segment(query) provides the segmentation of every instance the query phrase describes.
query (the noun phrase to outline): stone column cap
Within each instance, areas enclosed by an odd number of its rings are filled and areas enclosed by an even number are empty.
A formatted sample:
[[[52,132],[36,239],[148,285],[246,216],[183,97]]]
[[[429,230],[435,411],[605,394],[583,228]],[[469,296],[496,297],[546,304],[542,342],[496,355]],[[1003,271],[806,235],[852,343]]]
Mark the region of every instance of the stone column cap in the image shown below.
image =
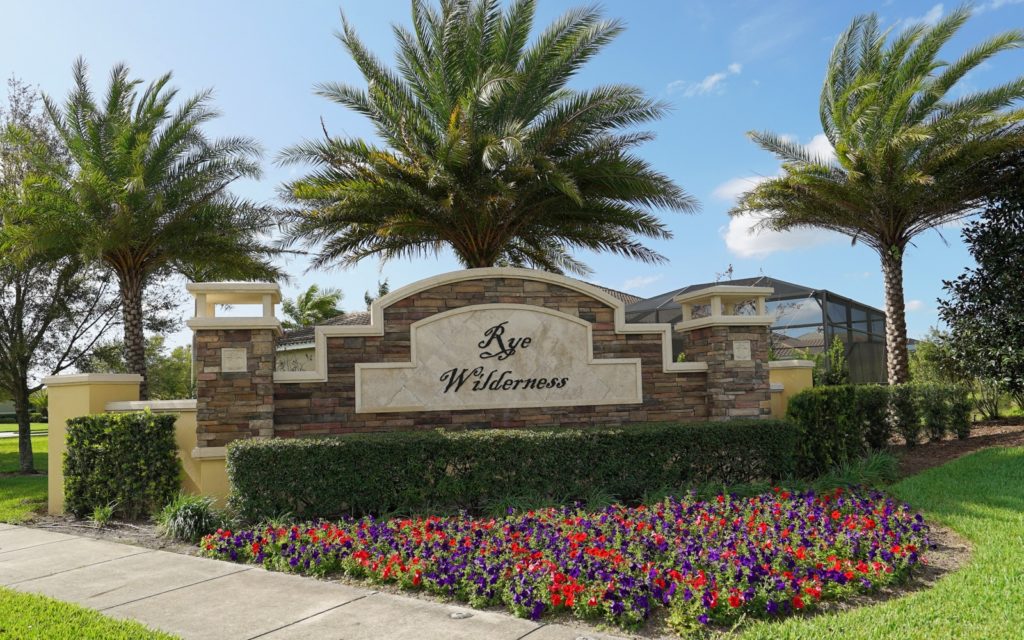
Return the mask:
[[[797,359],[789,359],[785,360],[770,361],[768,365],[770,369],[791,369],[814,368],[815,364],[813,360]]]
[[[140,384],[143,380],[142,376],[137,374],[80,373],[76,374],[66,374],[46,377],[42,381],[45,386],[77,385],[86,384]]]
[[[277,283],[269,282],[248,282],[223,281],[219,282],[191,282],[186,284],[186,289],[194,295],[205,294],[207,302],[218,304],[261,304],[263,295],[270,295],[275,304],[281,302],[281,292],[280,287]]]

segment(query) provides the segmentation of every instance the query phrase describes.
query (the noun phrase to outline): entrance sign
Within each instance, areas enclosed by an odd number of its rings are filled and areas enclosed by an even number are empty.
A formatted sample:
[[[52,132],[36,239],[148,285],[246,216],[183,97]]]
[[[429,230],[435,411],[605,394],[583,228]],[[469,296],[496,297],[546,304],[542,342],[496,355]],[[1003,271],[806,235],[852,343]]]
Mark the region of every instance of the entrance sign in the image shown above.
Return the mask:
[[[482,304],[439,313],[410,325],[410,363],[355,363],[356,413],[365,413],[618,404],[642,403],[641,359],[594,359],[591,323],[552,309],[522,304]]]

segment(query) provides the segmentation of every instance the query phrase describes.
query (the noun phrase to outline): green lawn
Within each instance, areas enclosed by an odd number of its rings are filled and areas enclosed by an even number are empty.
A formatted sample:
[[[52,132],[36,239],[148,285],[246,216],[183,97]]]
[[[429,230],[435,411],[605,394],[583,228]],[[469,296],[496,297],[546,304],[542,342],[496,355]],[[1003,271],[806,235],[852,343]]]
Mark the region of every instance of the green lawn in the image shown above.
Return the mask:
[[[15,423],[0,423],[0,432],[18,432],[18,425]],[[46,432],[48,429],[48,423],[31,423],[31,430],[34,432]]]
[[[175,636],[152,630],[134,621],[115,620],[91,610],[38,595],[21,593],[0,587],[0,637],[23,640],[174,640]]]
[[[32,513],[45,505],[47,497],[47,479],[46,475],[26,476],[2,475],[0,479],[0,522],[9,522],[16,523],[26,520]],[[0,442],[0,474],[18,471],[18,442],[16,438],[2,438]],[[35,465],[37,470],[45,473],[47,465],[47,437],[37,436],[32,438]],[[0,639],[5,637],[0,629]]]
[[[967,566],[944,577],[931,588],[877,605],[805,619],[792,619],[782,623],[760,623],[752,625],[742,636],[746,639],[840,638],[844,640],[863,639],[975,639],[1020,638],[1024,627],[1024,448],[1006,449],[994,448],[975,453],[943,466],[903,480],[890,489],[895,495],[925,512],[927,518],[951,528],[971,542],[974,551]]]

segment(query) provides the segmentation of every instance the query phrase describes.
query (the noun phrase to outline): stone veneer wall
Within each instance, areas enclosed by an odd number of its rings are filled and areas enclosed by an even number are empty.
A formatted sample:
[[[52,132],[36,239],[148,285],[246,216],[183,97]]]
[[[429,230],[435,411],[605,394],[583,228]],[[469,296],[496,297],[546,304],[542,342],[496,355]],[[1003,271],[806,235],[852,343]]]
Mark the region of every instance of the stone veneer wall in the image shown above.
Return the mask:
[[[492,427],[507,428],[607,424],[630,422],[707,419],[706,373],[700,372],[665,373],[662,369],[662,334],[617,334],[614,330],[614,308],[585,294],[553,284],[515,278],[484,278],[436,286],[396,302],[384,310],[384,336],[327,338],[328,381],[324,382],[274,383],[274,419],[276,436],[298,436],[423,429],[439,427],[456,428]],[[358,362],[407,362],[410,358],[410,324],[446,310],[487,303],[514,303],[543,306],[592,322],[595,358],[642,358],[643,404],[417,412],[413,413],[355,413],[354,365]]]
[[[275,367],[275,331],[270,329],[201,329],[195,331],[195,355],[197,386],[197,447],[220,447],[235,439],[257,436],[274,436],[274,392],[273,375]],[[220,351],[225,348],[246,348],[246,372],[221,372],[222,357]]]
[[[688,361],[702,361],[708,363],[707,382],[708,404],[707,414],[709,419],[716,420],[770,415],[769,352],[769,329],[764,326],[715,326],[683,332],[682,345]],[[733,341],[750,341],[752,360],[740,361],[733,360]]]

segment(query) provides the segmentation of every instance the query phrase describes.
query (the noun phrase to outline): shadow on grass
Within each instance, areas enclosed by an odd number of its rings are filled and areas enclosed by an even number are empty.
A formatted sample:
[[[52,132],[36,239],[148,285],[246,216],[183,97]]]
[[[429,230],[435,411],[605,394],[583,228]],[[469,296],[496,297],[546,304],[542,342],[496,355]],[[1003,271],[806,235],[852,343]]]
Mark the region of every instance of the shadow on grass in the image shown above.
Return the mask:
[[[0,442],[0,474],[4,474],[17,472],[20,468],[18,438],[2,438]],[[37,436],[32,438],[34,465],[37,472],[45,473],[47,468],[47,436]]]

